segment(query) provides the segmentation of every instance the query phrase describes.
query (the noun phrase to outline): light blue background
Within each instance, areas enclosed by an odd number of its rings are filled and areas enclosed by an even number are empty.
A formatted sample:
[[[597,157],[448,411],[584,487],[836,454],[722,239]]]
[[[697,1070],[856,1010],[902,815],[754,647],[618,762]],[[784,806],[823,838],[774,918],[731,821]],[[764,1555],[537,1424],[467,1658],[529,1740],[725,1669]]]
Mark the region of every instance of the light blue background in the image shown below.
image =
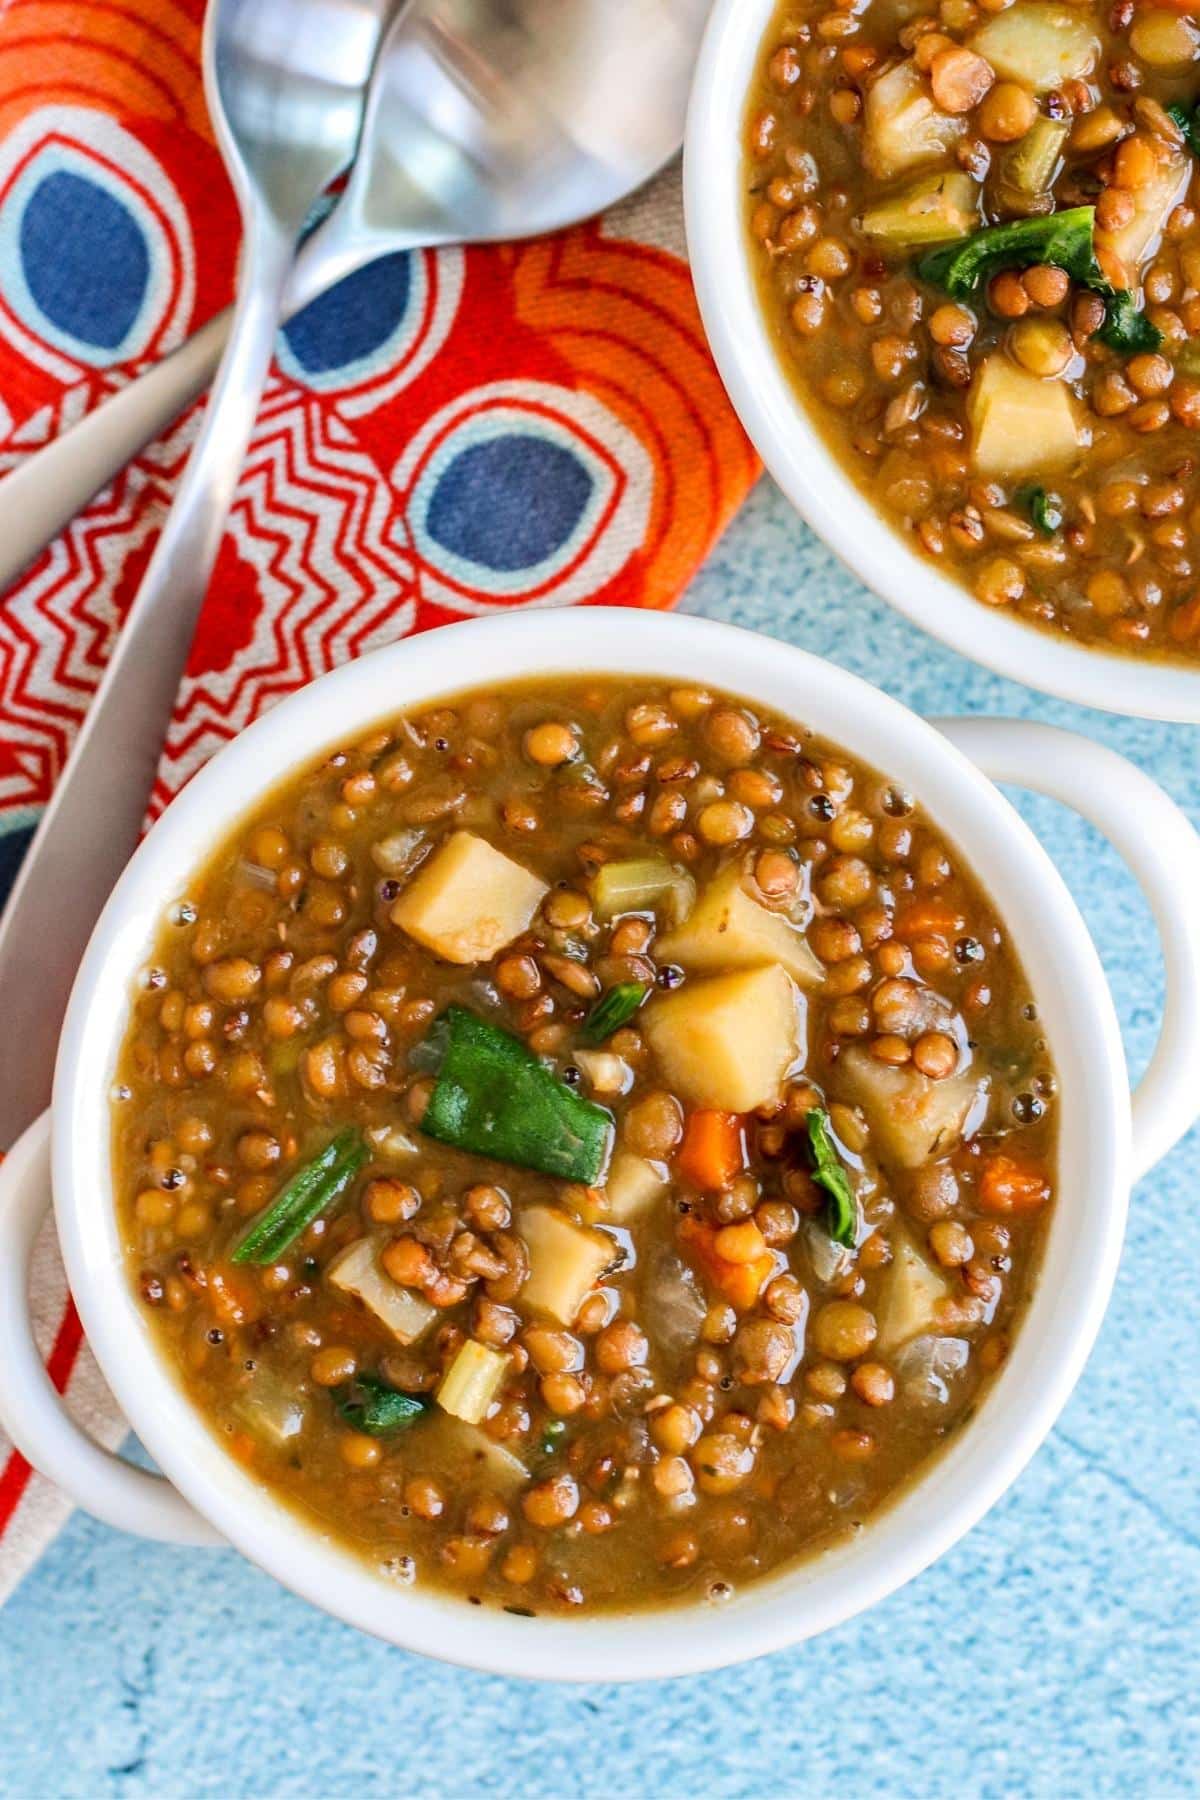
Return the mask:
[[[0,1615],[0,1792],[10,1796],[205,1795],[600,1796],[955,1796],[1153,1796],[1157,1800],[1200,1793],[1194,1752],[1200,1684],[1200,1534],[1196,1509],[1200,1402],[1195,1293],[1200,1251],[1195,1133],[1138,1190],[1116,1293],[1097,1349],[1061,1424],[1014,1489],[969,1538],[902,1593],[817,1642],[730,1672],[665,1684],[580,1690],[520,1685],[446,1669],[370,1642],[292,1598],[231,1553],[184,1552],[142,1544],[77,1516]],[[927,639],[862,591],[763,483],[689,593],[688,607],[789,639],[862,674],[919,711],[1023,714],[1075,726],[1119,749],[1153,773],[1194,816],[1200,806],[1200,732],[1086,714],[996,679]],[[1061,865],[1093,931],[1114,987],[1131,1065],[1141,1068],[1153,1040],[1162,978],[1147,911],[1122,866],[1097,835],[1051,803],[1021,803]]]

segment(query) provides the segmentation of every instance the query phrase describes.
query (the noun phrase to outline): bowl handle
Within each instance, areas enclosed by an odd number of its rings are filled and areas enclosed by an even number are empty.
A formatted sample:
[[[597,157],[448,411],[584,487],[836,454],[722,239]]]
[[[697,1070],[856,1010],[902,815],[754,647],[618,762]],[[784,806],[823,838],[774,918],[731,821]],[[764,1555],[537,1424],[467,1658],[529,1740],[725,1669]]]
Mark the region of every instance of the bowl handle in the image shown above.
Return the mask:
[[[83,1509],[111,1525],[159,1541],[191,1545],[216,1545],[225,1542],[164,1478],[129,1464],[99,1445],[75,1422],[48,1376],[34,1340],[28,1291],[31,1258],[38,1233],[51,1199],[50,1114],[46,1112],[30,1126],[0,1165],[0,1421],[21,1453]]]
[[[1152,1058],[1132,1097],[1134,1179],[1140,1179],[1166,1154],[1200,1114],[1200,907],[1200,839],[1181,810],[1150,777],[1112,750],[1071,731],[1015,719],[933,720],[934,724],[992,780],[1021,786],[1064,802],[1099,829],[1127,863],[1150,905],[1159,935],[1165,970],[1165,995],[1161,1028]]]

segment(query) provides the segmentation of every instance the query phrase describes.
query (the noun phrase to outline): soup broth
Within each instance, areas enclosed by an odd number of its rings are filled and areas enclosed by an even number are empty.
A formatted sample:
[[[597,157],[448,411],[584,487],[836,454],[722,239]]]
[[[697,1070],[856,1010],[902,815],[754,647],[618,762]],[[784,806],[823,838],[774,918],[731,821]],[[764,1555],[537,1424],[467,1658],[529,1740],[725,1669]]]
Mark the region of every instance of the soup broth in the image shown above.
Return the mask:
[[[858,1529],[947,1442],[1001,1365],[1033,1280],[1055,1178],[1055,1076],[1019,959],[990,901],[914,798],[806,728],[732,697],[667,682],[583,676],[465,694],[368,728],[260,802],[173,903],[134,996],[112,1115],[116,1182],[128,1269],[162,1353],[228,1453],[287,1504],[387,1572],[524,1614],[714,1599]]]

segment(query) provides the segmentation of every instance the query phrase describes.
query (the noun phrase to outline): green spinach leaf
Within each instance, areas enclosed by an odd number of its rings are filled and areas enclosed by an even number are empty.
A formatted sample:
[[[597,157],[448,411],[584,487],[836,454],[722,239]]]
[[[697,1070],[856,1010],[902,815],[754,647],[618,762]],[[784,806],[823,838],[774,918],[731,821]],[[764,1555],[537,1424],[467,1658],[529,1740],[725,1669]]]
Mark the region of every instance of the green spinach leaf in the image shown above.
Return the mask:
[[[831,1133],[828,1112],[814,1108],[808,1112],[806,1120],[815,1182],[825,1190],[829,1198],[826,1226],[831,1238],[844,1247],[853,1248],[856,1240],[858,1211],[856,1201],[847,1174],[838,1157]]]
[[[1045,263],[1062,268],[1073,280],[1106,294],[1113,292],[1095,258],[1093,237],[1095,208],[1082,206],[1043,216],[1021,219],[983,228],[967,238],[928,253],[916,266],[919,277],[943,288],[953,299],[965,299],[1002,269],[1021,269]]]
[[[1124,355],[1132,355],[1157,351],[1163,342],[1163,335],[1137,306],[1131,293],[1122,291],[1107,298],[1105,320],[1095,334],[1098,340]]]

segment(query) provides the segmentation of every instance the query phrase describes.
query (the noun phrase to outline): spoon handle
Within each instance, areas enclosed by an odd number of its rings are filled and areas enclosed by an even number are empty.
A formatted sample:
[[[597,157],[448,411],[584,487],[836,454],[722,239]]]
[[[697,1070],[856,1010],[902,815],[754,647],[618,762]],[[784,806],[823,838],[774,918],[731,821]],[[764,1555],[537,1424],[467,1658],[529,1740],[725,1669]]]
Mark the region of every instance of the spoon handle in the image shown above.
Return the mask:
[[[5,1027],[5,1074],[0,1084],[0,1146],[11,1144],[49,1099],[55,1047],[69,989],[95,920],[137,842],[198,615],[216,558],[267,375],[294,245],[270,222],[258,220],[246,241],[240,290],[212,399],[150,564],[0,921],[0,1015]]]

